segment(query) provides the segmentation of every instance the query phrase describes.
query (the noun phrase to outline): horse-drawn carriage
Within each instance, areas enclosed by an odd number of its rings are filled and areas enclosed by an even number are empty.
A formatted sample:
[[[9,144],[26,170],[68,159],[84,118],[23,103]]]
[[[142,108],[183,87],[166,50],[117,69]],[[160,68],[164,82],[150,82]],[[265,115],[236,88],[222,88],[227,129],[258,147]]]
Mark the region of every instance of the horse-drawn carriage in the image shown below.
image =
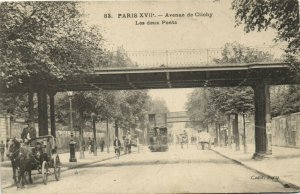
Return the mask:
[[[198,134],[198,138],[197,149],[200,149],[201,146],[202,150],[204,150],[206,146],[209,150],[210,149],[211,141],[211,137],[209,133],[204,131],[203,131]]]
[[[12,162],[13,172],[13,177],[18,187],[20,183],[23,187],[25,183],[32,183],[31,174],[32,169],[37,171],[36,175],[37,174],[41,174],[43,179],[43,183],[47,185],[48,179],[48,175],[53,174],[55,175],[55,178],[58,182],[60,178],[60,161],[56,146],[55,138],[50,135],[45,136],[41,136],[29,141],[25,143],[21,143],[15,139],[9,149],[10,153],[10,157]],[[51,173],[50,168],[54,168]]]

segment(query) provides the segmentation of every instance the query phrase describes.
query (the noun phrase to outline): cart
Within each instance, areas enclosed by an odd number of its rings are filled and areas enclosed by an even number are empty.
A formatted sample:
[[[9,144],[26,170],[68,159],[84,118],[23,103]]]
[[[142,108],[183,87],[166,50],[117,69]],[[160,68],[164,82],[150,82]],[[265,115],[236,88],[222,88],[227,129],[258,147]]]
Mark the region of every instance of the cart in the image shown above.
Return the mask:
[[[31,148],[32,155],[33,155],[31,163],[31,171],[35,170],[38,172],[35,174],[40,174],[42,175],[43,183],[46,185],[48,181],[48,176],[54,174],[56,181],[60,181],[61,165],[59,155],[58,156],[55,138],[51,135],[47,135],[45,136],[41,136],[31,141],[36,141],[36,146]],[[52,171],[49,169],[53,169]]]

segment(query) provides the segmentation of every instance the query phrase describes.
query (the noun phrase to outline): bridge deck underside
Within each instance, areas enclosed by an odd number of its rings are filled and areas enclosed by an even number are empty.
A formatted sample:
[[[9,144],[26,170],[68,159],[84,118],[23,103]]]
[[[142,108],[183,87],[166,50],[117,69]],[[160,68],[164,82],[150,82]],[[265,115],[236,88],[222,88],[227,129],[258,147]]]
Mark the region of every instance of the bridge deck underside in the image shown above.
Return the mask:
[[[265,66],[259,65],[255,66],[225,67],[220,68],[214,67],[206,68],[202,67],[196,68],[171,68],[136,70],[127,69],[119,71],[99,71],[87,77],[84,84],[70,83],[60,84],[59,86],[67,90],[93,90],[97,89],[116,90],[145,89],[177,88],[210,87],[221,87],[244,86],[250,86],[263,79],[267,80],[270,85],[290,84],[294,82],[293,77],[287,65],[281,65],[275,66]]]
[[[74,79],[71,81],[66,81],[47,83],[47,88],[57,91],[83,91],[104,89],[105,90],[123,90],[146,89],[177,88],[210,87],[221,87],[244,86],[250,86],[261,80],[267,80],[268,84],[273,85],[291,84],[295,82],[287,64],[283,63],[267,63],[261,64],[247,64],[235,66],[229,65],[216,66],[173,68],[165,68],[131,69],[119,69],[97,70],[92,73],[78,76],[78,79]],[[45,85],[42,86],[36,85],[37,90]],[[35,84],[31,84],[32,87]]]

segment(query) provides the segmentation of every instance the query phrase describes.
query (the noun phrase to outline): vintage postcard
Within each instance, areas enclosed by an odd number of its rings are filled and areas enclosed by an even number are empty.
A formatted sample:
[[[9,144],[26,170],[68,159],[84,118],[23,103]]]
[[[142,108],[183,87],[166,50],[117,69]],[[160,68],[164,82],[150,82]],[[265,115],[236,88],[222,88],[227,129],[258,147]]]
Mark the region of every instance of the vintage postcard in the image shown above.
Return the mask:
[[[1,194],[24,193],[36,194],[117,193],[263,193],[270,192],[291,193],[300,191],[300,150],[299,35],[299,4],[297,0],[276,1],[218,0],[157,1],[0,1],[0,114]]]

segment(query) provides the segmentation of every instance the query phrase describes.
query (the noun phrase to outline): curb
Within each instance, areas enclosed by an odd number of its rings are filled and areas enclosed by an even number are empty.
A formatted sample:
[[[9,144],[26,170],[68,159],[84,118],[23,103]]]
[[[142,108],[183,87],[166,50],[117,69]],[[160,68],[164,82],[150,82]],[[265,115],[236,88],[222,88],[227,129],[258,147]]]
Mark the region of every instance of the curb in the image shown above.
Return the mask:
[[[80,164],[68,167],[65,167],[67,168],[61,170],[61,172],[69,171],[70,170],[79,168],[93,164],[104,161],[112,159],[116,157],[117,156],[111,156],[111,157],[100,159],[92,162]],[[5,186],[1,188],[2,190],[8,188],[14,187],[15,185],[16,184],[12,184]],[[36,178],[32,177],[33,180],[37,180],[42,178],[40,177]],[[125,154],[121,154],[120,156],[127,155]]]
[[[275,176],[273,176],[269,174],[265,173],[250,166],[238,160],[231,158],[226,155],[219,152],[213,149],[210,149],[219,155],[234,162],[235,163],[240,165],[248,169],[264,176],[270,178],[270,180]],[[286,188],[291,188],[295,189],[300,190],[300,186],[292,183],[283,179],[279,178],[278,178],[276,182],[280,183],[282,185]]]

